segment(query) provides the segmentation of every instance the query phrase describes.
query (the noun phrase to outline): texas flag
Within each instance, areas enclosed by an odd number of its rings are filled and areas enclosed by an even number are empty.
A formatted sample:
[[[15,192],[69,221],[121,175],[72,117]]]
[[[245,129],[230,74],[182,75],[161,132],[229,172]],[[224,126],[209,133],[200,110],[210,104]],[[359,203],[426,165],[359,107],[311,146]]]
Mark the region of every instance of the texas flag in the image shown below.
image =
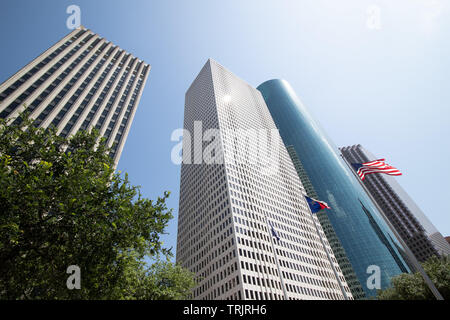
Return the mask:
[[[330,209],[330,207],[325,202],[313,199],[305,195],[305,197],[307,201],[312,213],[316,213],[323,209]]]

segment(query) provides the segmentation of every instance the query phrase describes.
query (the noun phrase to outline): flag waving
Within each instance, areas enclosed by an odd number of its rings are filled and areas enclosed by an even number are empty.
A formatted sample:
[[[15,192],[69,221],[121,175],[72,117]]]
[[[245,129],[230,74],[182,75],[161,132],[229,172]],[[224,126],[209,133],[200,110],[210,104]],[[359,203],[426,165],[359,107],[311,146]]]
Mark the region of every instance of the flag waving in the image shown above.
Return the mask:
[[[276,238],[279,242],[280,241],[280,237],[279,236],[275,230],[271,222],[269,220],[269,226],[270,224],[272,236]]]
[[[394,176],[399,176],[403,174],[396,168],[385,163],[385,159],[374,160],[369,162],[363,163],[351,163],[360,178],[363,180],[365,179],[365,175],[375,173],[382,173]]]
[[[321,210],[327,208],[325,209],[330,209],[330,208],[326,202],[325,204],[325,202],[313,199],[305,195],[304,195],[307,201],[312,213],[316,213]]]

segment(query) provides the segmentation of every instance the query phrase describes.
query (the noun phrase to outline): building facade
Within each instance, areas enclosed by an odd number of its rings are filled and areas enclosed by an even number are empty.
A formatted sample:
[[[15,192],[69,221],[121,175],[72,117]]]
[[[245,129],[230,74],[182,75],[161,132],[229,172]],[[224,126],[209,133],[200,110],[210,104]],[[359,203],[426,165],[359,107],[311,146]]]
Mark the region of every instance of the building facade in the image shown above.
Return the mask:
[[[316,216],[311,213],[303,195],[305,191],[262,97],[258,91],[210,58],[202,69],[186,93],[183,142],[176,260],[184,267],[195,273],[199,282],[193,293],[193,299],[254,299],[258,300],[275,299],[337,299],[352,298],[351,292]]]
[[[144,62],[83,27],[72,31],[0,85],[0,118],[10,119],[12,124],[21,122],[20,113],[26,111],[34,120],[34,125],[45,128],[53,126],[57,128],[57,133],[62,136],[71,136],[79,130],[95,128],[100,131],[100,135],[106,138],[107,144],[111,149],[110,155],[117,165],[151,67]]]
[[[335,232],[329,219],[327,210],[320,210],[317,214],[318,218],[331,247],[345,278],[354,299],[365,299],[366,295],[357,277],[341,243]],[[314,199],[318,199],[319,197],[307,174],[306,173],[293,145],[288,145],[286,147],[299,177],[305,189],[307,196]]]
[[[439,232],[435,232],[429,236],[429,238],[437,250],[440,256],[449,256],[450,254],[450,244],[448,243],[448,239],[444,238],[442,234]]]
[[[378,288],[384,289],[390,286],[391,278],[410,271],[398,249],[398,242],[390,231],[376,208],[339,155],[338,150],[311,116],[287,81],[283,80],[271,80],[259,85],[258,89],[261,93],[278,128],[285,145],[293,147],[319,199],[327,202],[331,209],[327,211],[328,218],[367,297],[375,296]],[[381,277],[379,283],[373,282],[370,276],[376,273]]]
[[[397,182],[395,178],[390,176],[378,174],[372,174],[367,176],[363,182],[388,219],[413,253],[417,260],[423,262],[434,255],[446,255],[450,254],[450,247],[443,237],[414,202]],[[358,145],[343,147],[340,150],[344,158],[350,163],[362,163],[377,159],[373,154],[358,144]]]

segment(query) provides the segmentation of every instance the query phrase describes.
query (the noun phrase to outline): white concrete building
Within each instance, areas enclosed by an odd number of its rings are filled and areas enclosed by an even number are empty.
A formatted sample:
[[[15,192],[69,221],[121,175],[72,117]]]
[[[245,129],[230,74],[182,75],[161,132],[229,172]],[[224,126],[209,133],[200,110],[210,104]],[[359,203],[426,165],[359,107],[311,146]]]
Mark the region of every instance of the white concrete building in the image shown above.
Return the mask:
[[[81,129],[97,128],[107,140],[108,146],[112,148],[110,155],[117,165],[151,67],[144,62],[83,27],[72,31],[0,85],[0,118],[12,119],[13,124],[21,120],[17,116],[25,109],[35,121],[36,126],[44,127],[55,126],[61,136],[69,136]]]
[[[210,58],[186,93],[183,144],[183,162],[181,171],[180,197],[178,223],[177,261],[197,275],[199,283],[193,292],[193,299],[336,299],[353,298],[318,220],[311,212],[303,196],[305,191],[260,92]]]

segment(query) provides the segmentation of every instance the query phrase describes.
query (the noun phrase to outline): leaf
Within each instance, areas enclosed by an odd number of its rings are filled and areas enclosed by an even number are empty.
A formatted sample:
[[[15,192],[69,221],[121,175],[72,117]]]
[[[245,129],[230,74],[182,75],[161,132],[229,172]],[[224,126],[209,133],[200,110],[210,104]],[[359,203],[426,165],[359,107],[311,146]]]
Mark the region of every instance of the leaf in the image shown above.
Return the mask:
[[[33,126],[33,120],[21,115],[23,122],[18,125],[5,125],[6,120],[0,118],[0,167],[7,169],[0,171],[1,187],[0,237],[1,270],[0,275],[0,299],[180,299],[188,297],[193,285],[193,276],[186,270],[159,260],[168,252],[159,241],[172,217],[171,210],[166,206],[167,192],[155,204],[141,196],[139,187],[132,185],[127,174],[115,174],[107,145],[96,147],[99,136],[97,131],[90,132],[80,131],[69,139],[55,135],[57,130],[47,130]],[[68,275],[66,271],[69,265],[77,265],[82,269],[82,290],[67,290],[65,285]],[[146,261],[148,252],[152,253],[152,264],[148,266]],[[158,286],[158,279],[164,279],[165,286]]]

